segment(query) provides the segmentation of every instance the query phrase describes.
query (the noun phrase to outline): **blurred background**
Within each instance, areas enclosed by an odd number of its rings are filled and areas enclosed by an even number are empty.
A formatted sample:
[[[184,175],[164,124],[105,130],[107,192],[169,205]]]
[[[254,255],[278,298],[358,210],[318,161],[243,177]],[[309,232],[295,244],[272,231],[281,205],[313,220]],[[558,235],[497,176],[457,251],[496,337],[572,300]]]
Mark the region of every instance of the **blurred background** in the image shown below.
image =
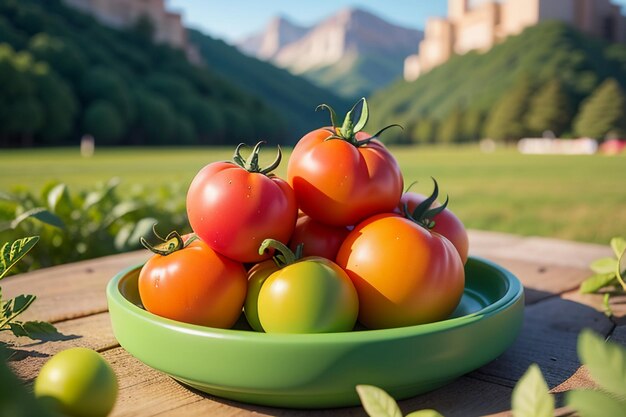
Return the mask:
[[[373,132],[396,122],[404,128],[386,131],[381,138],[398,158],[408,184],[416,179],[428,193],[433,175],[450,196],[451,206],[469,227],[601,243],[626,231],[625,155],[626,121],[626,0],[546,0],[320,1],[303,4],[288,1],[112,0],[0,0],[0,242],[29,234],[41,234],[47,243],[30,266],[48,265],[137,248],[137,240],[156,220],[164,228],[187,228],[184,204],[186,189],[196,171],[212,160],[229,159],[236,144],[268,140],[268,147],[283,144],[287,152],[305,132],[329,124],[328,113],[314,111],[323,102],[344,114],[362,96],[369,100],[371,115],[367,130]]]

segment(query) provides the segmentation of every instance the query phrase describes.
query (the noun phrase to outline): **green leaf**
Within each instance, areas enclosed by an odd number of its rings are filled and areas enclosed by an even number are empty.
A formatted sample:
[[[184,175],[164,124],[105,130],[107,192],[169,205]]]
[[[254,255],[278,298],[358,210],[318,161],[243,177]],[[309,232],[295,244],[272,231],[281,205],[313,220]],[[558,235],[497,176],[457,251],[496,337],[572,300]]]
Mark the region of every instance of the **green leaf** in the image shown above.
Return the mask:
[[[49,209],[53,212],[58,212],[60,208],[68,209],[69,201],[68,190],[66,184],[61,183],[55,186],[48,192],[47,196],[47,200]],[[64,205],[67,207],[62,207]]]
[[[17,316],[25,311],[35,300],[37,296],[31,295],[20,295],[16,297],[7,301],[3,304],[2,315],[2,320],[0,323],[0,329],[11,322]]]
[[[407,415],[406,417],[444,417],[443,415],[436,411],[431,409],[423,409],[425,410],[421,410],[413,412]]]
[[[0,249],[0,280],[4,277],[11,267],[16,263],[34,247],[39,240],[39,236],[33,236],[19,239],[11,243],[7,242]]]
[[[567,393],[566,398],[566,402],[567,406],[575,410],[580,417],[624,417],[626,408],[626,403],[615,398],[601,391],[589,390],[575,390]]]
[[[402,417],[401,411],[397,403],[390,395],[380,388],[370,385],[357,385],[356,389],[365,410],[370,417]]]
[[[41,321],[29,321],[25,322],[15,322],[9,323],[10,329],[16,337],[24,336],[34,340],[51,341],[61,339],[63,336],[52,324]]]
[[[606,316],[610,318],[614,315],[610,304],[610,293],[605,293],[603,297],[603,311]]]
[[[58,216],[46,209],[42,207],[37,207],[27,211],[23,213],[12,221],[10,227],[14,229],[22,222],[27,219],[32,217],[42,222],[61,229],[65,229],[65,224]]]
[[[586,279],[581,283],[580,288],[580,292],[586,294],[590,293],[594,293],[616,281],[616,277],[615,272],[606,273],[598,274],[592,276]]]
[[[620,257],[626,250],[626,239],[625,239],[621,237],[615,237],[611,239],[610,244],[611,248],[612,248],[616,258],[620,258]]]
[[[626,291],[626,283],[624,280],[624,275],[623,271],[625,271],[626,267],[626,249],[618,258],[617,264],[615,268],[615,274],[618,281],[624,291]]]
[[[361,131],[365,126],[368,120],[369,116],[369,111],[367,102],[365,98],[363,98],[359,101],[362,101],[362,104],[360,116],[357,122],[353,128],[353,132],[356,133]]]
[[[578,352],[581,362],[587,366],[592,377],[597,384],[603,389],[626,400],[626,349],[615,343],[611,342],[606,342],[599,336],[590,330],[586,329],[581,332],[578,341]]]
[[[598,274],[614,273],[616,266],[617,260],[613,258],[605,257],[607,258],[601,258],[594,261],[589,265],[592,271]]]
[[[105,229],[112,225],[116,221],[128,214],[138,210],[142,207],[140,204],[132,201],[124,201],[114,206],[110,213],[108,214],[102,223],[101,228]]]
[[[102,190],[90,192],[85,199],[83,203],[83,210],[86,210],[106,199],[110,197],[115,189],[121,182],[119,178],[115,177],[110,179]]]
[[[512,398],[512,409],[514,417],[553,417],[554,413],[554,399],[551,394],[539,368],[536,364],[532,364],[516,385],[513,391]]]
[[[147,236],[149,235],[154,224],[158,222],[155,218],[145,218],[134,224],[129,223],[124,225],[118,232],[114,240],[114,245],[117,251],[125,251],[140,247],[140,237]]]

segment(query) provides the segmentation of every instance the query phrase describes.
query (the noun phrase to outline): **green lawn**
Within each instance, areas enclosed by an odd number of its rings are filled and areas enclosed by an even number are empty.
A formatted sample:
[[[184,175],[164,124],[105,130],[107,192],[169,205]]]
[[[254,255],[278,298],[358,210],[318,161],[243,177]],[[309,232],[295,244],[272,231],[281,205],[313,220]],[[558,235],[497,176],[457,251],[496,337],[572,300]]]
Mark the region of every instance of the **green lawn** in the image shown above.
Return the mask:
[[[626,156],[520,155],[515,149],[500,149],[493,153],[482,153],[474,146],[455,148],[427,148],[421,147],[391,148],[403,170],[406,184],[417,181],[413,191],[430,192],[432,185],[431,176],[437,179],[442,194],[450,196],[450,207],[470,228],[510,232],[525,235],[538,235],[606,244],[613,235],[626,235]],[[229,159],[232,153],[230,149],[197,148],[153,149],[136,148],[132,149],[98,149],[92,158],[82,158],[77,149],[25,150],[0,150],[0,190],[7,191],[18,185],[37,190],[50,180],[64,181],[72,190],[88,189],[115,176],[120,177],[122,181],[120,188],[122,192],[140,184],[148,187],[175,182],[187,186],[199,168],[212,161]],[[287,151],[277,174],[284,175],[286,166]],[[269,162],[275,156],[269,147],[263,157]]]

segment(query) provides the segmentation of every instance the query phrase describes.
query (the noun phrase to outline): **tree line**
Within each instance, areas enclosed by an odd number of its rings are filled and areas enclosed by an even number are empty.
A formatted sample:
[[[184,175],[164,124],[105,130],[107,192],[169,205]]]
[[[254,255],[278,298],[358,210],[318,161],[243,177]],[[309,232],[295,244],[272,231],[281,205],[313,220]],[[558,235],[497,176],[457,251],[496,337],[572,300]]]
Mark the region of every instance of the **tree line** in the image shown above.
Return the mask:
[[[557,137],[587,137],[601,139],[611,136],[620,137],[626,133],[626,95],[616,80],[610,77],[600,84],[580,105],[576,112],[561,81],[557,79],[551,80],[537,88],[533,89],[527,79],[522,80],[504,95],[488,113],[456,107],[443,119],[418,118],[407,130],[405,141],[420,143],[458,143],[475,141],[486,138],[504,142],[514,141],[526,137],[541,137],[545,135]]]

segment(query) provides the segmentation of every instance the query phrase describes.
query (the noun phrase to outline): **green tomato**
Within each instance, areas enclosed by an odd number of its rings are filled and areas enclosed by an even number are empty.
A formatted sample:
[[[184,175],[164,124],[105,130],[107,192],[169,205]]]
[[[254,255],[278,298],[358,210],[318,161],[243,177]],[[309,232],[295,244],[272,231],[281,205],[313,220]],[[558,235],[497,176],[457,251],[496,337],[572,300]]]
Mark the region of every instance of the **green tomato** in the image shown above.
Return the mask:
[[[258,314],[258,299],[261,288],[269,276],[278,270],[279,266],[272,260],[267,260],[253,266],[248,273],[248,284],[246,297],[244,305],[244,313],[247,320],[252,329],[259,332],[263,332],[264,330],[260,322]]]
[[[346,272],[333,262],[322,257],[306,257],[272,273],[262,284],[258,296],[258,319],[263,329],[269,333],[316,333],[349,331],[353,329],[358,315],[358,297],[353,284]]]
[[[34,388],[35,396],[48,408],[55,409],[64,414],[75,417],[103,417],[108,415],[112,410],[116,400],[118,389],[117,378],[112,368],[100,354],[90,349],[84,348],[71,348],[58,353],[45,363],[35,381]]]

